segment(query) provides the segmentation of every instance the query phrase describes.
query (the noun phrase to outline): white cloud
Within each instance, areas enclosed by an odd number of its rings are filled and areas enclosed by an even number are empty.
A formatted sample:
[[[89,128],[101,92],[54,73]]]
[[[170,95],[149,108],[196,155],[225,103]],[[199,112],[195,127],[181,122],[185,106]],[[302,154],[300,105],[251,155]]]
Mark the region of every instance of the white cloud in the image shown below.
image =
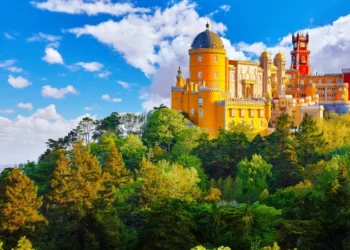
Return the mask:
[[[117,83],[123,87],[123,88],[128,89],[130,88],[130,84],[126,82],[118,80]]]
[[[55,48],[59,47],[59,41],[60,41],[62,37],[61,36],[57,36],[43,33],[39,32],[40,33],[33,33],[33,35],[26,40],[29,42],[43,42],[48,43],[47,47]]]
[[[106,101],[111,102],[117,103],[118,102],[122,102],[122,99],[120,98],[112,98],[107,94],[103,94],[105,95],[102,95],[101,99]]]
[[[150,10],[146,8],[138,8],[134,7],[131,3],[114,3],[110,0],[95,0],[91,1],[79,0],[72,0],[68,1],[64,0],[48,0],[44,2],[31,1],[31,4],[40,9],[48,10],[54,12],[61,12],[71,14],[84,14],[91,15],[104,14],[108,14],[117,16],[122,15],[128,13],[144,13]]]
[[[0,68],[7,68],[15,64],[16,62],[16,60],[12,59],[11,59],[4,61],[0,61]]]
[[[128,64],[141,70],[151,81],[148,91],[153,95],[148,95],[144,102],[143,107],[150,107],[154,103],[164,102],[170,98],[170,87],[175,84],[177,68],[181,66],[185,77],[188,77],[188,51],[195,36],[205,29],[208,17],[200,16],[196,9],[196,3],[184,0],[164,9],[158,8],[148,14],[129,14],[119,21],[110,20],[94,25],[88,25],[67,30],[79,37],[86,35],[93,37],[102,43],[108,45],[123,56]],[[350,52],[350,33],[345,31],[350,29],[350,15],[340,18],[329,25],[309,29],[310,38],[311,62],[312,70],[325,73],[340,72],[342,67],[349,67],[348,56]],[[260,55],[265,49],[274,55],[279,52],[284,53],[289,67],[291,44],[291,34],[286,34],[273,46],[267,46],[263,41],[257,41],[253,43],[247,43],[241,40],[232,40],[222,37],[229,59],[250,60],[256,61]],[[222,36],[227,29],[224,24],[210,20],[210,29]],[[230,9],[228,5],[222,5],[219,10],[224,11]]]
[[[28,160],[36,160],[46,149],[45,142],[50,138],[55,139],[55,140],[66,135],[70,131],[75,128],[81,119],[89,115],[84,115],[71,120],[66,120],[59,114],[58,114],[54,105],[51,105],[43,109],[39,109],[32,115],[27,117],[19,116],[13,120],[8,119],[0,116],[0,164],[16,164],[25,162]]]
[[[18,103],[17,106],[19,108],[32,110],[33,109],[33,105],[30,103]]]
[[[8,83],[15,88],[19,88],[19,89],[27,87],[32,84],[30,81],[25,78],[21,77],[22,76],[16,77],[11,76],[13,75],[9,75],[8,78]]]
[[[111,74],[111,72],[107,70],[104,71],[98,74],[98,77],[102,79],[108,79],[108,78]]]
[[[6,109],[4,110],[0,110],[0,113],[5,114],[11,114],[15,112],[13,109]]]
[[[42,91],[41,92],[43,97],[49,97],[57,99],[60,99],[65,97],[65,95],[70,94],[74,94],[76,95],[80,93],[72,86],[68,84],[66,88],[59,88],[61,89],[54,88],[49,85],[46,85],[42,87]]]
[[[15,73],[19,73],[23,71],[23,69],[21,68],[19,68],[15,66],[10,66],[12,67],[8,67],[7,69],[12,72]]]
[[[99,71],[104,67],[104,65],[98,62],[91,62],[87,63],[83,62],[77,62],[79,63],[74,64],[79,66],[83,68],[85,68],[83,69],[90,72],[94,72]]]
[[[229,5],[222,5],[221,4],[220,9],[226,12],[228,12],[230,10],[231,6]]]
[[[46,81],[48,79],[44,77],[43,77],[39,80]]]
[[[92,110],[92,107],[87,106],[83,108],[85,109],[84,110],[88,111]]]
[[[51,64],[64,64],[63,59],[61,55],[58,51],[53,48],[48,47],[48,48],[45,49],[45,56],[41,59]]]
[[[14,40],[15,38],[8,33],[4,33],[5,38],[9,40]]]

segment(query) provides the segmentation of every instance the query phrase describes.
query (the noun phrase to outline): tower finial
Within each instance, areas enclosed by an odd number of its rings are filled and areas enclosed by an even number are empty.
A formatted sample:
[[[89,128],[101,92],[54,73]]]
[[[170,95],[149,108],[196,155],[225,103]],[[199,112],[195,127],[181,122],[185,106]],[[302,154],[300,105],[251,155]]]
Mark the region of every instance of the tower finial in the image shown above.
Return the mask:
[[[206,29],[207,30],[209,30],[209,22],[207,20]]]
[[[178,76],[182,76],[182,71],[180,66],[179,65],[178,72]]]

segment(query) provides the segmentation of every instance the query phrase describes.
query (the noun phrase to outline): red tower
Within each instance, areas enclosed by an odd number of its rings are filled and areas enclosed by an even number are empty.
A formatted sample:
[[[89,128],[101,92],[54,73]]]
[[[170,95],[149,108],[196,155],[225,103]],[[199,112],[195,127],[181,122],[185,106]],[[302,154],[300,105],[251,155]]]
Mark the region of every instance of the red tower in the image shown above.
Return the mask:
[[[291,69],[297,70],[298,71],[300,75],[311,75],[311,71],[309,62],[310,52],[308,48],[309,37],[308,32],[305,37],[304,35],[298,33],[297,36],[292,35],[293,51],[291,51]]]
[[[343,81],[344,83],[348,83],[348,100],[350,100],[350,68],[347,68],[342,70],[343,76]]]

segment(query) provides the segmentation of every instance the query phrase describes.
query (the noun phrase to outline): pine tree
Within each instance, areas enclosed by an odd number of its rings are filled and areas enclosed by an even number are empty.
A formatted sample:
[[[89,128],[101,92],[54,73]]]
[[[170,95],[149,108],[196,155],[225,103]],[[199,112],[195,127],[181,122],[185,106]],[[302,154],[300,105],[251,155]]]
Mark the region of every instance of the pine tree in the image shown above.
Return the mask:
[[[320,156],[317,151],[325,145],[325,142],[323,138],[323,133],[320,133],[316,125],[316,121],[311,116],[306,113],[296,133],[297,145],[296,149],[299,162],[304,168],[309,164],[317,163],[320,159]]]
[[[0,195],[0,220],[1,226],[0,230],[3,231],[12,233],[18,230],[35,229],[36,225],[47,221],[38,211],[42,204],[42,197],[37,197],[37,192],[38,188],[34,184],[28,177],[17,168],[14,168],[10,174],[1,182]]]
[[[104,190],[102,191],[105,197],[111,199],[117,189],[124,186],[132,181],[132,178],[129,171],[125,167],[122,156],[118,151],[115,145],[112,146],[104,162],[104,165],[102,179]]]

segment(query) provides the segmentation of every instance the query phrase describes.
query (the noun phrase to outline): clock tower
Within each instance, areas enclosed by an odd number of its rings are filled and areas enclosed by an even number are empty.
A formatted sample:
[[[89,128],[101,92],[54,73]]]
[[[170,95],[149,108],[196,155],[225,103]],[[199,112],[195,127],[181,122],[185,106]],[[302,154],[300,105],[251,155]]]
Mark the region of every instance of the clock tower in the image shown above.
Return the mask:
[[[311,68],[309,62],[310,52],[308,49],[309,36],[307,32],[306,37],[305,35],[298,33],[295,37],[293,33],[292,39],[293,51],[291,51],[291,70],[295,70],[299,72],[300,75],[311,75]]]

